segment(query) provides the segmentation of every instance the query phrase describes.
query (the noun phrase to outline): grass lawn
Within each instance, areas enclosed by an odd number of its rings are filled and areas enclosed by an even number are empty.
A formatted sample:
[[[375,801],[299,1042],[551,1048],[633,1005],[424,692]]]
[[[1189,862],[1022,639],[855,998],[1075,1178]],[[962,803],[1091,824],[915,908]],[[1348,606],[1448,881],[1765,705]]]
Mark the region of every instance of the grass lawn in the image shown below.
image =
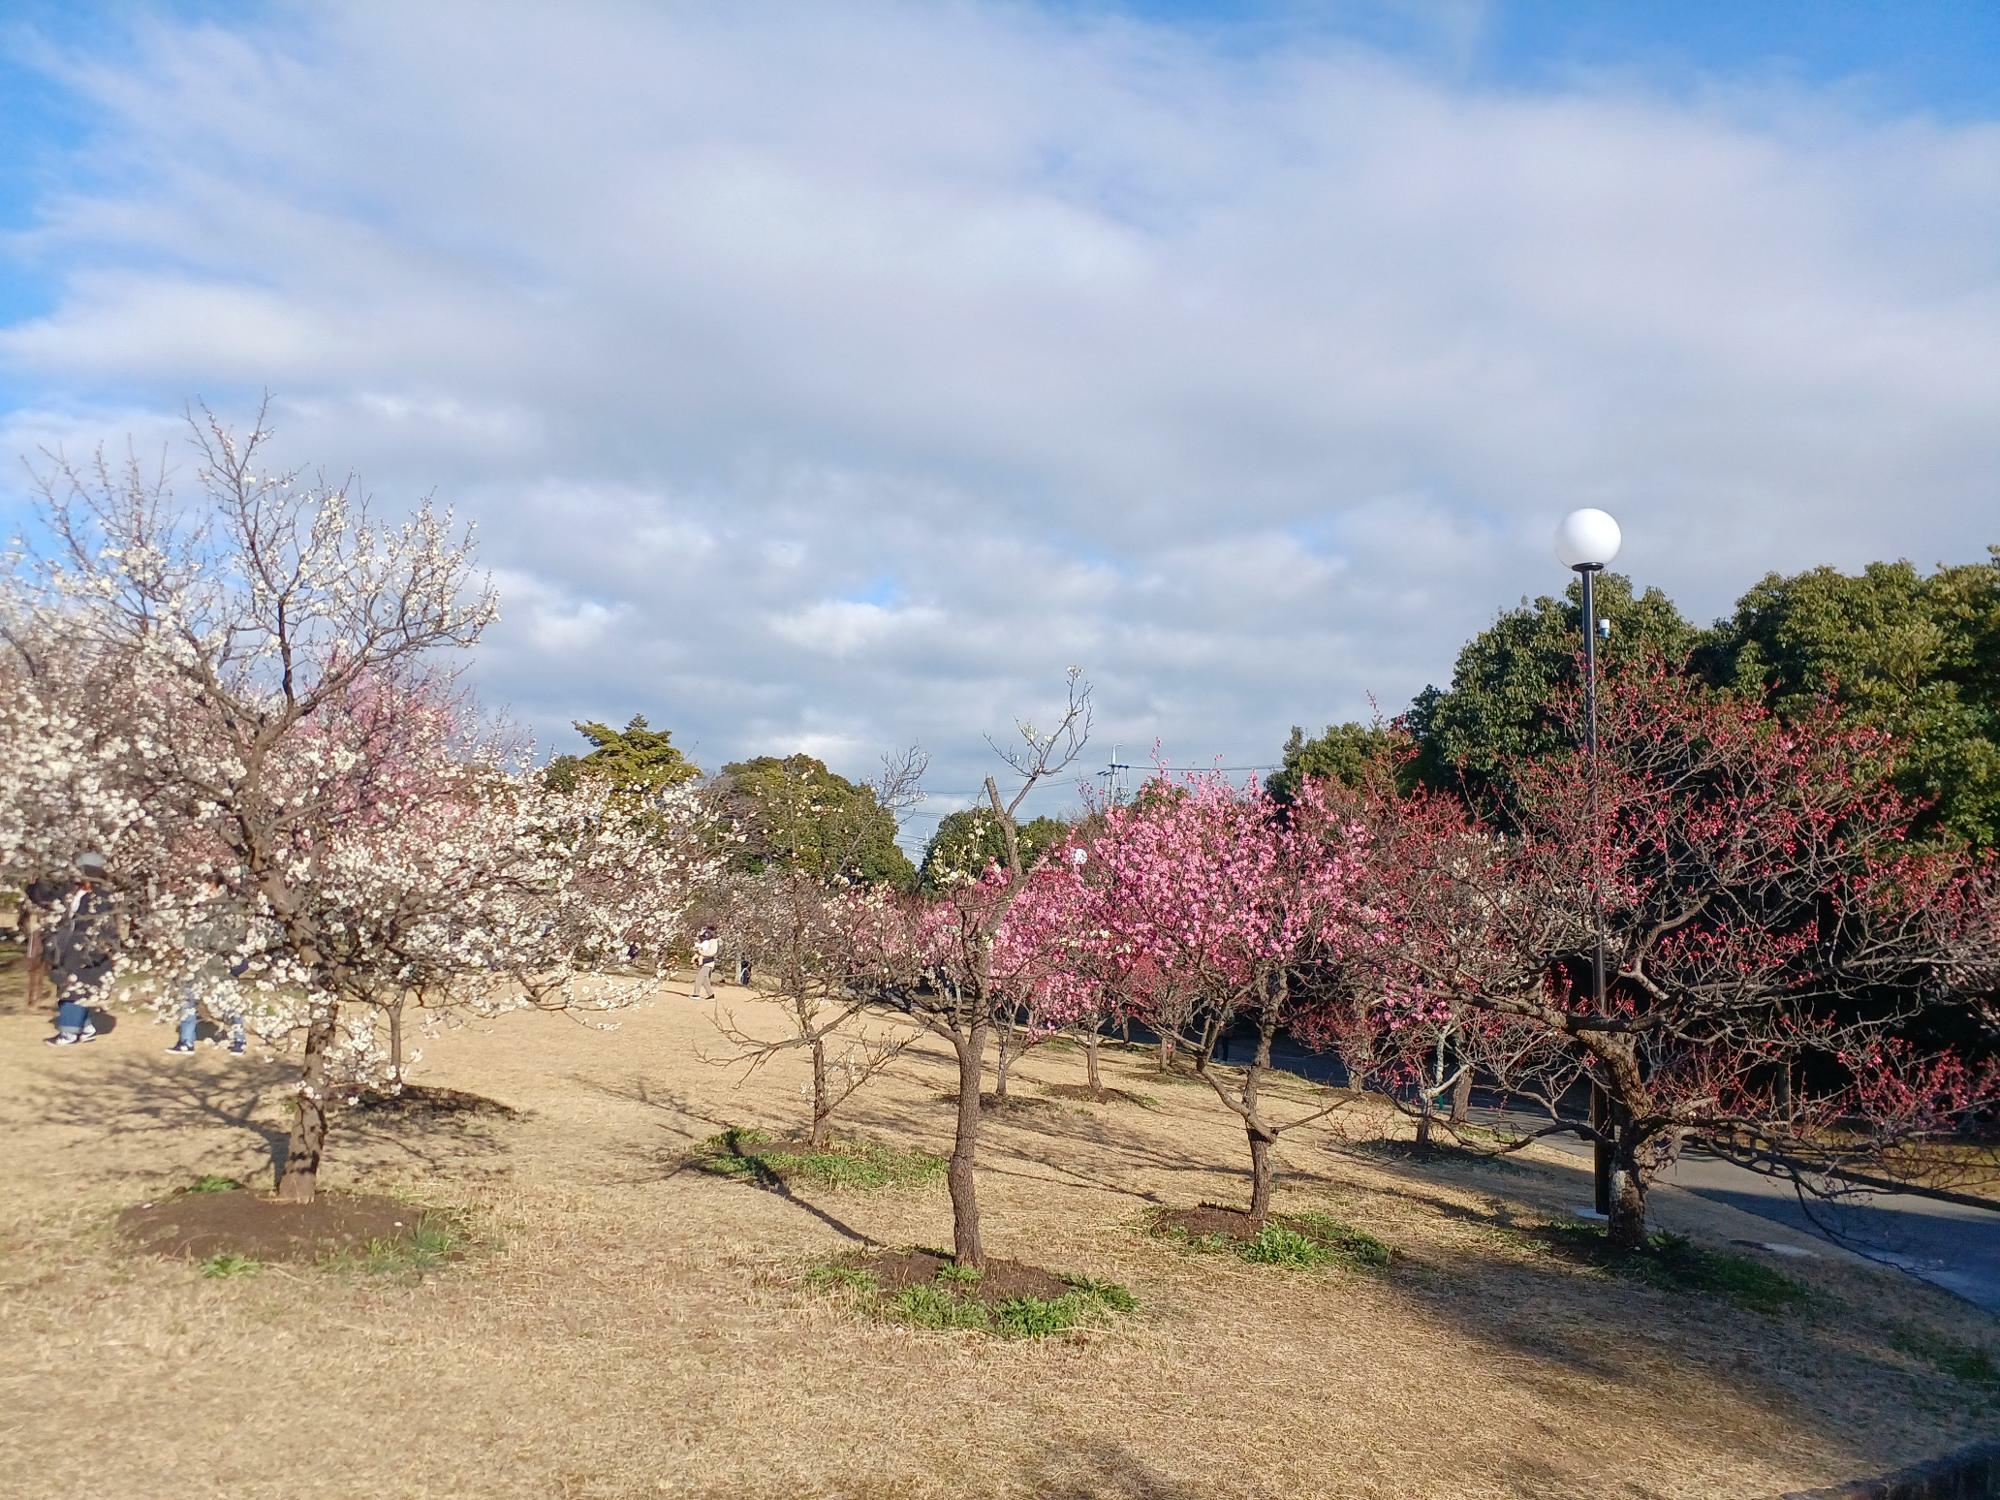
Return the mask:
[[[1293,1227],[1247,1253],[1212,1253],[1146,1229],[1163,1215],[1247,1198],[1243,1131],[1206,1090],[1161,1086],[1144,1052],[1105,1047],[1105,1083],[1148,1096],[1149,1109],[1064,1101],[988,1114],[979,1175],[989,1254],[1056,1277],[1034,1306],[996,1279],[985,1304],[921,1254],[951,1240],[947,1188],[936,1172],[788,1163],[724,1173],[698,1169],[703,1145],[736,1128],[780,1144],[803,1123],[804,1060],[779,1059],[744,1083],[697,1056],[716,1047],[704,1007],[670,996],[601,1031],[557,1016],[519,1015],[427,1042],[420,1083],[508,1108],[350,1109],[334,1124],[324,1184],[417,1205],[439,1229],[341,1256],[272,1260],[208,1239],[180,1260],[136,1254],[120,1236],[119,1213],[198,1183],[266,1185],[283,1131],[288,1062],[267,1052],[163,1057],[167,1028],[133,1016],[86,1048],[43,1048],[48,1020],[0,1005],[0,1493],[49,1500],[348,1500],[352,1497],[973,1497],[1666,1497],[1769,1496],[1892,1468],[1990,1433],[2000,1421],[2000,1341],[1990,1320],[1934,1289],[1831,1255],[1778,1261],[1732,1242],[1795,1240],[1783,1228],[1665,1190],[1657,1198],[1659,1259],[1636,1271],[1611,1268],[1564,1221],[1588,1188],[1576,1168],[1536,1147],[1507,1171],[1347,1149],[1409,1128],[1364,1100],[1282,1140],[1276,1209]],[[951,1070],[938,1044],[921,1039],[835,1118],[842,1136],[940,1155],[949,1150]],[[1016,1064],[1019,1090],[1083,1082],[1081,1055],[1040,1048]],[[767,1002],[732,993],[745,1018]]]

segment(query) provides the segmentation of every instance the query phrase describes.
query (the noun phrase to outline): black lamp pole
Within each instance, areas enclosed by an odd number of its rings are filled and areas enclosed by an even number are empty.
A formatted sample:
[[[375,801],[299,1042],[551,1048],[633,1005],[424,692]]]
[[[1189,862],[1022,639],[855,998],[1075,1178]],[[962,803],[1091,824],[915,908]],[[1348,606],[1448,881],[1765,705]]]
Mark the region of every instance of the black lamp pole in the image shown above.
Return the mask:
[[[1594,598],[1594,578],[1601,564],[1580,564],[1575,569],[1581,580],[1581,603],[1585,666],[1586,743],[1589,781],[1590,824],[1594,833],[1599,821],[1598,737],[1597,725],[1597,627]],[[1601,1085],[1592,1081],[1590,1112],[1593,1129],[1594,1207],[1599,1214],[1610,1214],[1613,1156],[1611,1136],[1617,1130],[1609,1100]],[[1589,874],[1595,942],[1592,995],[1595,1013],[1602,1017],[1607,1003],[1601,891],[1593,845]]]

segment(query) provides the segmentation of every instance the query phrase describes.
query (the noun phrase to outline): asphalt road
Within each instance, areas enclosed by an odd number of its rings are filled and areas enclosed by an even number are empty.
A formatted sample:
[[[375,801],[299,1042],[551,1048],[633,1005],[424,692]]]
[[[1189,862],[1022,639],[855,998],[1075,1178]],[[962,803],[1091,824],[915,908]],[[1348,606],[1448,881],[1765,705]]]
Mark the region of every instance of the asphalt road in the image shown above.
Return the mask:
[[[1858,1192],[1834,1202],[1802,1202],[1792,1185],[1702,1153],[1689,1152],[1659,1180],[1700,1197],[1754,1214],[1852,1253],[1907,1272],[1958,1295],[1990,1313],[2000,1315],[2000,1213],[1913,1195]],[[1273,1065],[1330,1083],[1347,1082],[1339,1063],[1282,1039],[1273,1053]],[[1590,1163],[1590,1146],[1573,1136],[1552,1135],[1544,1143]],[[1493,1121],[1500,1118],[1485,1090],[1477,1090],[1471,1115]],[[1505,1120],[1520,1129],[1548,1124],[1547,1117],[1510,1112]],[[1581,1206],[1588,1207],[1588,1177],[1584,1177]],[[1243,1044],[1238,1042],[1231,1061],[1241,1061]]]
[[[2000,1314],[2000,1213],[1912,1195],[1859,1192],[1832,1202],[1802,1201],[1792,1185],[1706,1154],[1686,1154],[1658,1180],[1697,1196],[1757,1215],[1868,1258],[1908,1272],[1960,1296],[1991,1313]],[[1550,1138],[1550,1143],[1589,1162],[1590,1147],[1574,1138]]]

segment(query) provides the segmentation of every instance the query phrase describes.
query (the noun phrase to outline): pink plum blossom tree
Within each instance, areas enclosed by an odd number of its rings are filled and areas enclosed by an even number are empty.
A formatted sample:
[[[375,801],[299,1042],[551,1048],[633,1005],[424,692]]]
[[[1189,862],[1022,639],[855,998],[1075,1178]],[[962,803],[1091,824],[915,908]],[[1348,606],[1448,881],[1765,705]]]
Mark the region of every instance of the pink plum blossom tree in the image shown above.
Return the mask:
[[[1079,865],[1058,856],[1037,871],[1051,902],[1072,904],[1077,915],[1041,928],[1092,952],[1085,972],[1106,977],[1144,965],[1157,973],[1146,993],[1175,995],[1177,1014],[1151,1007],[1142,1016],[1193,1056],[1197,1071],[1244,1126],[1251,1156],[1250,1216],[1262,1220],[1270,1211],[1273,1177],[1272,1149],[1283,1131],[1327,1114],[1339,1101],[1289,1121],[1276,1118],[1264,1089],[1274,1042],[1283,1027],[1307,1030],[1327,999],[1311,982],[1315,969],[1349,954],[1369,925],[1353,901],[1360,829],[1337,818],[1321,790],[1310,784],[1282,811],[1261,787],[1234,788],[1212,775],[1157,780],[1151,795],[1106,812],[1089,840],[1087,861]],[[1091,992],[1088,981],[1044,978],[1036,1000],[1049,1024],[1066,1024]],[[1255,1028],[1252,1055],[1234,1078],[1214,1066],[1217,1047],[1241,1020]]]

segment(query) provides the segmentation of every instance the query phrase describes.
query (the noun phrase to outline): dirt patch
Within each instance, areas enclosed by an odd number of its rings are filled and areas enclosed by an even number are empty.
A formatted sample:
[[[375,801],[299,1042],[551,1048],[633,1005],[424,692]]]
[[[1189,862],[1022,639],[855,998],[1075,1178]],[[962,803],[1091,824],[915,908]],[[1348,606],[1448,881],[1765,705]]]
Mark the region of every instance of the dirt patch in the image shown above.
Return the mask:
[[[1192,1237],[1215,1235],[1229,1240],[1244,1241],[1254,1240],[1269,1222],[1284,1222],[1278,1215],[1267,1221],[1260,1221],[1244,1211],[1211,1204],[1203,1204],[1192,1208],[1159,1210],[1152,1218],[1153,1226],[1161,1233],[1183,1232]]]
[[[364,1091],[347,1110],[378,1119],[419,1120],[464,1117],[515,1119],[522,1113],[515,1107],[482,1095],[449,1088],[421,1085],[407,1085],[399,1092]]]
[[[320,1192],[310,1204],[285,1203],[268,1194],[240,1188],[226,1191],[181,1192],[167,1198],[126,1209],[119,1217],[120,1229],[144,1250],[165,1256],[205,1260],[217,1255],[236,1255],[262,1262],[310,1263],[379,1243],[411,1239],[426,1211],[414,1204],[380,1195]]]
[[[989,1091],[979,1095],[982,1112],[996,1113],[1021,1112],[1054,1108],[1053,1100],[1034,1096],[1011,1093],[1004,1098]],[[938,1102],[956,1105],[959,1099],[958,1091],[945,1091],[936,1096]]]
[[[1149,1108],[1154,1107],[1154,1102],[1144,1095],[1116,1087],[1105,1087],[1095,1090],[1086,1084],[1043,1084],[1044,1092],[1055,1098],[1098,1104],[1121,1104]]]
[[[1379,1270],[1390,1266],[1394,1252],[1374,1235],[1316,1211],[1272,1215],[1260,1222],[1244,1211],[1205,1203],[1191,1209],[1160,1209],[1148,1214],[1146,1228],[1153,1234],[1198,1251],[1227,1251],[1250,1263],[1307,1269],[1336,1264],[1351,1270]]]
[[[821,1145],[814,1145],[804,1132],[795,1132],[775,1137],[766,1137],[760,1133],[739,1129],[733,1129],[715,1140],[706,1143],[696,1151],[726,1150],[729,1155],[747,1161],[758,1161],[769,1156],[787,1156],[827,1150],[845,1143],[845,1138],[833,1138]]]
[[[976,1282],[957,1283],[960,1293],[994,1305],[1013,1297],[1030,1296],[1053,1300],[1072,1290],[1069,1283],[1052,1272],[1012,1260],[989,1258],[983,1274]],[[842,1263],[873,1274],[882,1290],[892,1294],[907,1287],[936,1284],[941,1270],[954,1264],[950,1255],[918,1248],[862,1253]]]

